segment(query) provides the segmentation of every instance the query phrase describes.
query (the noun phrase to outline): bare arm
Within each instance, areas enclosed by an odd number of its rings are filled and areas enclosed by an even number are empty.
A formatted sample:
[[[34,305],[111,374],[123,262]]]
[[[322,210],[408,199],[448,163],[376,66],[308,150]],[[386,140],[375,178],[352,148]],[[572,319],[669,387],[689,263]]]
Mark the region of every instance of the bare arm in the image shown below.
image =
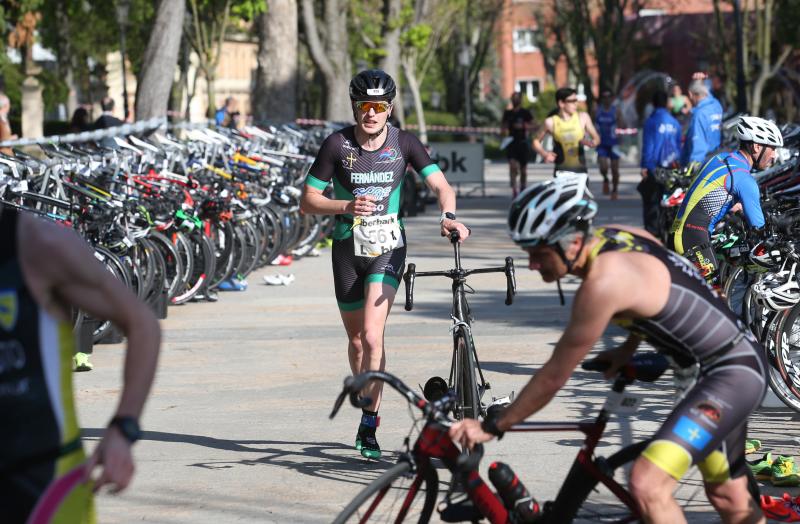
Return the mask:
[[[425,182],[431,190],[437,196],[439,207],[442,213],[446,212],[455,213],[456,207],[456,196],[455,192],[447,181],[444,175],[440,170],[431,174],[425,178]],[[446,219],[441,223],[442,231],[442,235],[446,235],[450,231],[458,229],[461,242],[469,236],[469,230],[460,221]]]
[[[139,418],[153,382],[159,352],[160,330],[157,320],[148,307],[110,273],[94,256],[90,248],[72,231],[30,216],[21,215],[20,234],[24,241],[20,242],[20,254],[25,263],[24,272],[38,303],[50,311],[60,311],[58,306],[69,305],[78,307],[95,317],[110,320],[124,332],[127,338],[122,390],[115,415]],[[98,464],[102,464],[103,468],[94,485],[95,490],[109,483],[115,492],[124,489],[132,479],[134,468],[131,445],[117,427],[111,427],[104,434],[87,465],[87,478]]]
[[[375,206],[375,197],[371,195],[360,196],[353,200],[337,200],[331,199],[324,195],[323,191],[305,184],[300,205],[303,213],[314,214],[332,215],[339,214],[349,214],[361,216],[369,216],[374,212]]]
[[[75,306],[97,318],[110,320],[124,332],[128,341],[124,372],[124,383],[117,411],[118,415],[140,416],[154,377],[158,356],[160,340],[160,329],[153,312],[103,266],[94,256],[87,244],[71,230],[25,215],[21,215],[27,240],[22,245],[22,255],[35,274],[33,278],[34,286],[44,298],[44,307],[48,307],[47,301]]]
[[[553,122],[551,117],[545,118],[544,124],[535,135],[533,141],[533,149],[548,162],[553,162],[555,158],[548,160],[551,155],[555,157],[553,153],[545,150],[541,142],[547,134],[552,134],[553,128]]]
[[[600,143],[600,137],[598,133],[595,128],[590,116],[588,113],[581,113],[581,118],[583,121],[585,131],[590,135],[592,143],[591,142],[590,147],[594,147]]]
[[[498,428],[504,431],[539,411],[548,404],[570,377],[576,366],[582,361],[592,348],[595,342],[601,337],[613,315],[618,310],[615,299],[609,300],[608,291],[609,285],[603,282],[587,282],[581,286],[576,296],[570,321],[558,342],[550,358],[538,372],[534,375],[515,400],[503,413],[497,422]]]

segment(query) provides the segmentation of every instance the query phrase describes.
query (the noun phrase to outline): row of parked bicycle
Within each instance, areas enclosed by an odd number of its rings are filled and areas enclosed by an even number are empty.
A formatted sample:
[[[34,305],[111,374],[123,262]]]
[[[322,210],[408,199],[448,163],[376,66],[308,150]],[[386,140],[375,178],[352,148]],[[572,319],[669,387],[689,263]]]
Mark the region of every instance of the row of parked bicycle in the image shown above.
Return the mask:
[[[76,230],[91,245],[98,260],[155,310],[160,318],[166,318],[167,306],[200,299],[213,300],[215,290],[241,286],[248,274],[284,255],[305,256],[332,229],[330,218],[300,214],[299,203],[303,179],[327,131],[323,129],[305,130],[285,126],[268,130],[252,127],[237,130],[189,128],[181,139],[168,132],[158,132],[146,137],[110,137],[97,142],[40,146],[42,157],[15,151],[15,156],[0,156],[0,200],[5,205],[35,213]],[[89,326],[92,344],[114,336],[113,326],[86,317],[77,310],[73,315],[76,329]]]
[[[800,144],[800,125],[789,124],[783,127],[784,147],[779,152],[777,162],[766,170],[752,174],[760,185],[761,205],[767,225],[761,230],[750,229],[738,215],[730,214],[718,224],[711,239],[719,263],[723,294],[731,309],[739,314],[765,347],[770,365],[769,381],[772,389],[784,403],[795,410],[800,412],[800,276]],[[696,174],[690,170],[658,169],[656,175],[664,190],[661,201],[659,235],[666,244],[675,217]],[[734,143],[727,150],[736,149]]]

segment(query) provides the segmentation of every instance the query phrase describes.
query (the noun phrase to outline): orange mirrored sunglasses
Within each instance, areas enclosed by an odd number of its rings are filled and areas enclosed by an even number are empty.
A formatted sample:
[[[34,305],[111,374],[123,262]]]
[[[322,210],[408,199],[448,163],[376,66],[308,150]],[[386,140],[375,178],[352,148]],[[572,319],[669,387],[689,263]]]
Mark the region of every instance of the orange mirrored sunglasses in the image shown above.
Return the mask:
[[[359,101],[355,102],[356,108],[363,112],[368,113],[372,109],[376,113],[382,113],[388,111],[390,104],[384,101]]]

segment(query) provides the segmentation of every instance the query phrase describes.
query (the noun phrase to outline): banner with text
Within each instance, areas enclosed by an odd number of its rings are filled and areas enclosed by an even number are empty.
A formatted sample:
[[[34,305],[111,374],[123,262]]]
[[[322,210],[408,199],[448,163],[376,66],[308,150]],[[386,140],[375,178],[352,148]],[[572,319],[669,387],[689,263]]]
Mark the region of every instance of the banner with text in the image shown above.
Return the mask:
[[[437,163],[451,185],[465,183],[471,183],[484,184],[484,143],[456,142],[435,142],[430,144],[433,150],[433,161]]]

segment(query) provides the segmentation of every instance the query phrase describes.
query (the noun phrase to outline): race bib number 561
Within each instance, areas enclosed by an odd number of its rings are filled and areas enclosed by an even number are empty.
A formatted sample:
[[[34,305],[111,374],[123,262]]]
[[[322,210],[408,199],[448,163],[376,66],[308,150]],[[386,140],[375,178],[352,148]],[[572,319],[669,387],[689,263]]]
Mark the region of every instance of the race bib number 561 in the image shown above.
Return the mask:
[[[354,217],[353,229],[354,247],[354,255],[364,257],[376,257],[394,249],[404,246],[397,214],[365,217]]]

